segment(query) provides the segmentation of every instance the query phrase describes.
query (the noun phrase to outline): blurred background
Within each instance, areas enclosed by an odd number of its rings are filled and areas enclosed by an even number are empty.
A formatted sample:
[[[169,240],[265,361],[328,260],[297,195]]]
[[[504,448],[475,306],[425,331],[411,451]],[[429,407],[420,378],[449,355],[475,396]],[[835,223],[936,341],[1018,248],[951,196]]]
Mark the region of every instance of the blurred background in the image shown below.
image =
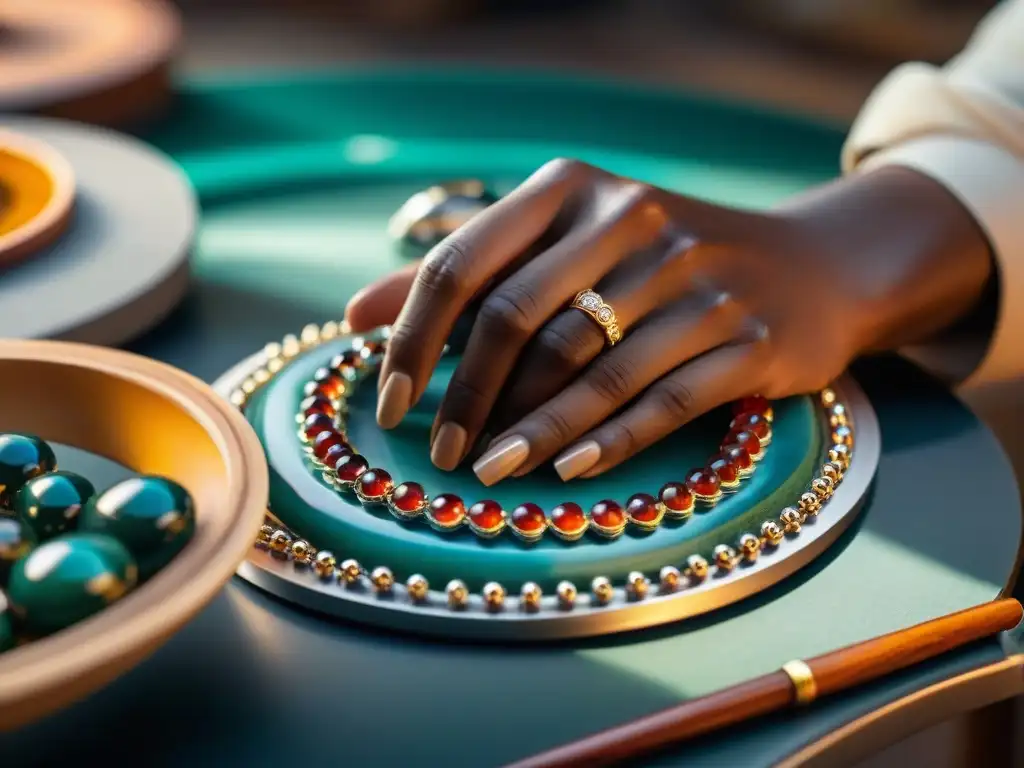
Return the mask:
[[[325,65],[415,61],[483,63],[492,66],[534,67],[679,86],[845,123],[852,119],[873,85],[897,63],[909,59],[942,62],[961,49],[976,22],[996,3],[984,0],[287,0],[176,0],[184,16],[184,47],[177,61],[179,69],[193,73],[226,68],[308,68]]]

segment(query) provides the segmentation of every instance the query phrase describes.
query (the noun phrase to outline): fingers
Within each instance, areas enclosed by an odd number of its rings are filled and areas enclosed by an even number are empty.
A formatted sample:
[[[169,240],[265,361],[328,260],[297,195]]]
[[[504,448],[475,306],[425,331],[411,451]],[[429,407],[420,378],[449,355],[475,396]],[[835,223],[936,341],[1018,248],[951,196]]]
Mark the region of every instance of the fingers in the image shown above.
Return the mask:
[[[649,246],[660,230],[663,222],[656,211],[646,207],[642,187],[622,188],[604,198],[605,210],[584,225],[568,232],[564,238],[503,282],[484,300],[469,338],[465,352],[450,382],[437,419],[438,430],[431,451],[432,461],[441,469],[453,469],[462,459],[480,432],[523,348],[541,326],[571,300],[576,293],[595,284],[627,254]]]
[[[419,266],[406,300],[394,323],[379,378],[380,395],[377,419],[385,429],[395,426],[422,393],[454,324],[468,303],[491,278],[530,247],[544,232],[555,218],[573,182],[571,164],[549,164],[513,192],[480,214],[433,249]]]
[[[354,333],[364,332],[380,326],[394,323],[408,295],[420,265],[416,262],[394,272],[367,286],[358,292],[351,298],[346,307],[345,318]]]
[[[616,415],[569,447],[555,461],[556,470],[565,481],[575,477],[594,477],[618,465],[697,417],[726,402],[734,400],[758,389],[757,378],[761,357],[755,344],[723,346],[684,365],[655,384],[631,407]]]
[[[603,422],[650,387],[656,388],[660,379],[671,372],[683,361],[687,361],[721,345],[733,337],[739,320],[725,306],[708,306],[703,299],[692,297],[639,327],[629,338],[603,354],[574,382],[549,401],[508,430],[474,463],[474,470],[484,485],[490,485],[511,474],[524,474]]]

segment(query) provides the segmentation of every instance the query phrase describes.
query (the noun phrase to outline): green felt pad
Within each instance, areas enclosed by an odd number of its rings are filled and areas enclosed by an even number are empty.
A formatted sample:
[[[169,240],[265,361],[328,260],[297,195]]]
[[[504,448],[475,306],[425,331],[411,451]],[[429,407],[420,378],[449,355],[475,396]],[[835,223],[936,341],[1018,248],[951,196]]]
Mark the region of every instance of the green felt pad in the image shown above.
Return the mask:
[[[347,344],[341,339],[306,354],[286,368],[250,403],[247,413],[265,447],[271,471],[270,508],[281,520],[322,549],[330,549],[336,556],[357,558],[364,566],[389,565],[400,577],[419,572],[436,584],[460,577],[475,588],[492,579],[512,587],[533,579],[549,590],[562,578],[585,584],[596,575],[622,578],[632,569],[654,574],[665,564],[681,565],[689,554],[709,556],[716,543],[734,543],[742,532],[757,532],[763,520],[775,517],[805,489],[821,461],[821,428],[812,398],[792,397],[775,405],[774,439],[753,477],[710,509],[698,504],[696,513],[686,522],[665,521],[654,533],[629,532],[613,541],[590,535],[568,544],[549,534],[536,544],[524,544],[507,531],[493,540],[482,540],[466,528],[452,534],[433,531],[424,521],[398,522],[383,509],[364,509],[353,496],[336,493],[311,468],[297,433],[296,419],[304,383]],[[426,394],[399,428],[386,432],[375,425],[375,381],[367,379],[350,400],[349,432],[352,442],[374,467],[386,468],[398,482],[404,479],[420,481],[431,496],[444,492],[456,493],[468,503],[492,497],[510,511],[522,501],[533,501],[548,511],[563,501],[574,500],[586,509],[608,497],[621,503],[638,490],[654,494],[668,480],[684,480],[688,469],[705,465],[727,431],[730,415],[726,407],[715,410],[600,478],[563,483],[549,467],[486,489],[467,466],[448,474],[430,464],[428,443],[431,423],[457,360],[446,357],[434,373]]]

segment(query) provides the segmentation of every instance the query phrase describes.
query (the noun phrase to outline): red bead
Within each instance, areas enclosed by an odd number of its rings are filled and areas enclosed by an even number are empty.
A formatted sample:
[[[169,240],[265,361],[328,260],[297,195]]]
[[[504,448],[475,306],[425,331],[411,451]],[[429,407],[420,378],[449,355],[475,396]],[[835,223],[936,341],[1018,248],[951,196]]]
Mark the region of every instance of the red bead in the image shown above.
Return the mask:
[[[683,512],[692,508],[693,504],[693,498],[692,494],[685,484],[677,482],[668,482],[659,490],[659,498],[662,504],[669,510],[675,512]]]
[[[368,461],[362,456],[356,453],[352,453],[348,455],[340,458],[335,465],[335,471],[339,479],[345,482],[353,482],[364,472],[369,468]]]
[[[756,413],[770,418],[772,407],[770,401],[758,395],[743,398],[733,403],[733,414],[738,415],[744,413]]]
[[[728,445],[735,444],[744,448],[752,458],[760,454],[762,450],[760,439],[754,433],[746,431],[730,432],[723,442],[723,448]]]
[[[504,522],[504,515],[501,505],[492,500],[484,500],[476,503],[471,506],[468,511],[468,516],[470,521],[473,526],[484,531],[495,529]]]
[[[565,502],[555,507],[550,514],[551,525],[559,532],[568,535],[579,533],[587,524],[587,518],[582,508],[574,502]]]
[[[731,462],[727,455],[719,455],[710,461],[707,468],[716,474],[723,485],[734,485],[739,482],[739,468]]]
[[[336,409],[331,401],[326,397],[322,395],[314,395],[304,399],[300,406],[301,411],[305,417],[320,413],[333,418],[336,414]]]
[[[393,506],[403,512],[410,513],[419,509],[422,505],[426,497],[425,491],[421,484],[413,482],[403,482],[394,489],[391,498],[391,502]]]
[[[616,529],[621,527],[625,522],[625,516],[621,506],[616,502],[612,500],[602,500],[594,505],[591,509],[590,514],[590,518],[595,525],[606,529]]]
[[[321,460],[325,466],[332,469],[336,469],[338,463],[343,457],[352,455],[353,451],[348,445],[343,442],[332,446],[327,451]]]
[[[717,474],[713,471],[706,468],[692,470],[687,479],[687,486],[693,494],[699,497],[711,498],[717,496],[720,491],[720,480]]]
[[[358,350],[348,349],[337,355],[330,361],[330,368],[334,371],[339,373],[343,371],[347,368],[359,368],[365,365],[365,360]]]
[[[308,441],[313,441],[323,432],[336,432],[336,430],[333,419],[325,414],[313,414],[305,418],[303,425],[303,432]]]
[[[544,512],[537,504],[526,502],[516,507],[512,513],[512,525],[519,531],[526,534],[535,534],[545,529],[546,523]]]
[[[737,443],[727,443],[722,450],[722,455],[725,457],[741,471],[748,470],[753,466],[754,462],[749,452],[741,445]]]
[[[315,439],[313,445],[313,452],[316,457],[322,461],[326,458],[328,451],[335,446],[346,445],[343,437],[338,431],[323,431]]]
[[[660,512],[657,506],[657,502],[655,498],[649,494],[643,493],[637,493],[630,497],[626,505],[626,511],[629,517],[634,520],[641,523],[653,523],[658,519]]]
[[[457,525],[465,518],[466,510],[463,500],[457,495],[444,493],[434,497],[430,504],[430,516],[438,523],[446,527]]]
[[[770,423],[764,416],[754,412],[746,412],[735,417],[730,424],[730,431],[734,432],[747,431],[752,432],[760,439],[766,439],[770,433]]]
[[[319,368],[313,376],[313,380],[316,384],[316,392],[332,399],[336,399],[346,392],[346,382],[335,372],[327,368]]]
[[[358,478],[356,482],[356,486],[361,495],[368,498],[383,498],[393,486],[393,480],[390,474],[383,469],[372,468],[362,473]]]

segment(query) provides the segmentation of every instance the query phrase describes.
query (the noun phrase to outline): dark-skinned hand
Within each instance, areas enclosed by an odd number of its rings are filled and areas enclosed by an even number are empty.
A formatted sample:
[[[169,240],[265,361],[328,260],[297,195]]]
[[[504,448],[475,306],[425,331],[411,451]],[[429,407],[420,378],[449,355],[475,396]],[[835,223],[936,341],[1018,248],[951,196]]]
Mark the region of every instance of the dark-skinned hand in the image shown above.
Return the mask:
[[[552,459],[562,479],[598,476],[719,404],[752,394],[776,398],[822,389],[858,355],[930,339],[972,311],[993,272],[987,244],[968,212],[939,184],[909,169],[889,167],[835,181],[765,213],[720,207],[613,175],[580,162],[560,160],[544,166],[508,196],[484,211],[433,249],[422,262],[371,285],[351,300],[345,315],[355,331],[392,323],[392,333],[379,380],[378,422],[394,428],[421,396],[457,319],[474,309],[472,331],[437,415],[431,438],[431,460],[443,470],[457,467],[480,439],[487,448],[473,465],[480,479],[488,486],[509,475],[521,475]],[[624,337],[612,347],[596,321],[569,305],[579,291],[593,287],[615,310]]]

